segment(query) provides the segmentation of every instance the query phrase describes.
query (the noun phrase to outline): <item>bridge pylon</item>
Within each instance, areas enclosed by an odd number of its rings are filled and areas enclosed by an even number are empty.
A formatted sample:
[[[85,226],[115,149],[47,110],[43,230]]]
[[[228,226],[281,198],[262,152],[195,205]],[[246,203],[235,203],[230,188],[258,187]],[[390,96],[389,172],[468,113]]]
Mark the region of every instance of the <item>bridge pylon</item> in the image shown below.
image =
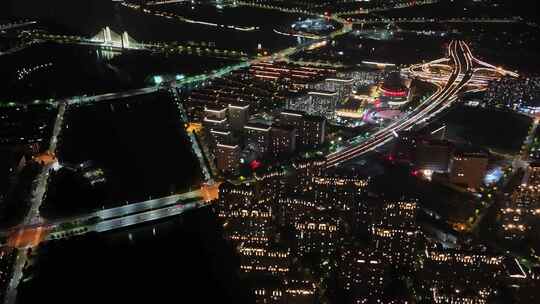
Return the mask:
[[[138,42],[134,40],[131,36],[129,36],[128,32],[124,31],[122,35],[122,41],[121,39],[122,44],[122,48],[135,48],[138,43]]]
[[[135,48],[137,45],[137,43],[125,30],[121,35],[110,29],[107,25],[106,27],[99,31],[95,36],[91,38],[92,41],[99,42],[106,46],[129,49],[130,48]]]

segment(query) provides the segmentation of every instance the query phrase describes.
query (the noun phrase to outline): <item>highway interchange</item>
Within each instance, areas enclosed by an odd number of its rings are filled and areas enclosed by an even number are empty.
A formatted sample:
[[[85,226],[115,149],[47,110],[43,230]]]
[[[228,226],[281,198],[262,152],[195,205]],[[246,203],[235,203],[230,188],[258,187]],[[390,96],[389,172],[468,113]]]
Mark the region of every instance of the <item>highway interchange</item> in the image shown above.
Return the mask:
[[[327,155],[327,167],[333,167],[356,158],[381,147],[396,137],[399,132],[410,129],[429,120],[456,101],[459,95],[472,83],[473,87],[468,90],[483,90],[487,84],[486,76],[478,76],[478,71],[487,70],[500,76],[507,75],[516,76],[515,73],[498,68],[477,59],[473,56],[469,47],[465,42],[453,40],[448,47],[448,59],[440,59],[425,64],[415,65],[408,69],[412,76],[430,82],[437,86],[436,92],[421,103],[417,108],[375,133],[368,139],[360,143],[347,145],[340,150]],[[430,72],[430,67],[446,61],[450,61],[451,72],[444,76]],[[475,68],[475,63],[483,67]]]

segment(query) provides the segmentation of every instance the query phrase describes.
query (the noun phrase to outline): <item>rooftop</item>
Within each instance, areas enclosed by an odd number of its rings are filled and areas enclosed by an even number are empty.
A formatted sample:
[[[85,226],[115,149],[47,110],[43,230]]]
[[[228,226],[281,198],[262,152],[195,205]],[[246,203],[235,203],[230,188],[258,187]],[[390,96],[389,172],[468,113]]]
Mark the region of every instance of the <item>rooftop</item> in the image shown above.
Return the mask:
[[[227,109],[228,108],[223,105],[217,104],[210,104],[205,106],[205,111],[214,112],[225,112]]]
[[[249,129],[261,131],[269,131],[271,128],[271,126],[266,124],[258,123],[247,123],[244,127],[244,129]]]

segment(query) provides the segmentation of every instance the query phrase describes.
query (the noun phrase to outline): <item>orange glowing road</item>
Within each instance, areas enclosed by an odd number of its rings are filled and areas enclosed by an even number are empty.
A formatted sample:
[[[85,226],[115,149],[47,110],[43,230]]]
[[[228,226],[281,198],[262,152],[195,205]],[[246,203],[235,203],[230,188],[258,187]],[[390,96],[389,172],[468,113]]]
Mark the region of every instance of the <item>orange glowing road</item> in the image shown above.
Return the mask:
[[[41,242],[45,239],[48,233],[48,229],[41,226],[34,228],[28,228],[22,229],[15,231],[9,236],[8,241],[8,246],[16,248],[23,248],[36,247]]]
[[[219,198],[219,186],[222,182],[216,182],[211,185],[204,184],[201,188],[201,192],[203,196],[203,200],[207,202],[213,201]]]

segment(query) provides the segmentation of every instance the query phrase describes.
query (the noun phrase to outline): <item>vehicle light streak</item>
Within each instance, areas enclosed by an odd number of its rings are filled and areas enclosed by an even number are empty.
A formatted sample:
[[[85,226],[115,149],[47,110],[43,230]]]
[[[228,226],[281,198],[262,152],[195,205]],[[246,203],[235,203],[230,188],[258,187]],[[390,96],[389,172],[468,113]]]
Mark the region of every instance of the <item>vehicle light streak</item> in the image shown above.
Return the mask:
[[[513,76],[518,74],[492,66],[477,59],[472,55],[470,48],[464,41],[452,41],[448,47],[449,58],[443,58],[423,64],[412,65],[407,71],[414,77],[437,85],[437,91],[423,102],[414,110],[403,117],[375,133],[367,140],[361,143],[347,146],[341,150],[327,155],[327,167],[337,166],[342,163],[365,154],[382,146],[394,138],[396,133],[410,129],[419,124],[426,122],[451,105],[458,99],[459,94],[465,91],[475,91],[485,89],[489,81],[497,79],[497,75],[509,75]],[[451,73],[446,72],[435,73],[431,72],[431,67],[452,69]],[[453,65],[440,65],[440,63],[449,62]],[[474,68],[474,64],[482,65],[482,68]],[[486,75],[479,75],[480,72],[491,73]]]

